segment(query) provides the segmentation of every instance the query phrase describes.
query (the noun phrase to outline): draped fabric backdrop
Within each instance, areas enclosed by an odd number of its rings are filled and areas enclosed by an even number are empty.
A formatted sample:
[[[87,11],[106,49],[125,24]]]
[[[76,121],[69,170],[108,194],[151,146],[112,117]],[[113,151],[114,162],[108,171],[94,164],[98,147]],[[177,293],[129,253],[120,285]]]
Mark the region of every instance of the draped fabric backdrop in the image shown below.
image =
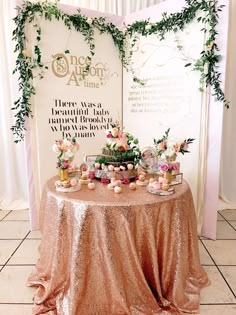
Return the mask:
[[[229,110],[224,110],[223,129],[223,137],[221,159],[220,189],[220,198],[219,209],[227,209],[231,208],[236,209],[236,139],[236,90],[235,86],[236,78],[236,43],[235,39],[236,19],[236,0],[231,0],[231,4],[229,18],[229,33],[228,56],[227,64],[226,87],[226,96],[231,102]]]
[[[10,109],[17,96],[18,88],[17,76],[11,76],[15,65],[15,60],[13,52],[14,45],[11,39],[14,26],[12,19],[16,14],[14,1],[0,1],[0,39],[1,43],[0,48],[0,135],[1,155],[0,172],[1,176],[0,185],[0,209],[23,209],[28,207],[28,195],[26,181],[27,181],[24,143],[14,144],[14,140],[10,129],[14,121],[12,113]]]
[[[12,113],[10,110],[17,96],[18,90],[17,76],[12,76],[15,60],[13,53],[14,44],[11,39],[14,26],[12,19],[16,14],[15,7],[15,1],[0,1],[0,36],[1,41],[0,54],[0,120],[1,152],[2,162],[0,165],[1,178],[0,189],[0,209],[22,209],[28,207],[28,194],[25,183],[27,179],[25,157],[25,150],[24,143],[14,144],[10,128],[14,120]],[[236,108],[233,110],[234,101],[236,101],[236,91],[233,85],[235,81],[236,71],[235,52],[236,54],[236,45],[233,38],[233,31],[236,26],[236,5],[235,1],[231,0],[231,8],[229,32],[229,47],[228,56],[226,89],[228,98],[231,102],[231,108],[224,113],[224,124],[222,157],[220,191],[221,198],[230,203],[236,208],[236,194],[234,194],[234,187],[236,187],[236,168],[235,164],[236,150],[232,144],[236,137],[235,132]],[[60,3],[74,5],[96,10],[103,12],[120,15],[125,15],[149,6],[157,4],[166,0],[65,0],[61,0]]]

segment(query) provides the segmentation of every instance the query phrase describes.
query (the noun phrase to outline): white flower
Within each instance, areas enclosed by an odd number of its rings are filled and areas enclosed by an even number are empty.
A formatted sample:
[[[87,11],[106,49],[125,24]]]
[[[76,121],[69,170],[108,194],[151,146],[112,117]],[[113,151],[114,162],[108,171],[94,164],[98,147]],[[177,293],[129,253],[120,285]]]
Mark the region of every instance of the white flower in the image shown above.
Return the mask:
[[[65,160],[69,160],[74,157],[74,153],[69,149],[65,152],[64,153],[63,155]]]
[[[173,146],[171,147],[167,147],[166,152],[165,150],[165,155],[170,157],[174,155],[175,153],[174,148],[173,150]]]
[[[93,18],[87,17],[87,21],[90,25],[91,24],[93,20],[91,19]]]
[[[52,147],[53,152],[54,152],[58,154],[60,153],[60,151],[56,143],[54,143]]]
[[[65,147],[70,147],[71,145],[71,141],[67,139],[63,139],[63,145],[67,146]]]

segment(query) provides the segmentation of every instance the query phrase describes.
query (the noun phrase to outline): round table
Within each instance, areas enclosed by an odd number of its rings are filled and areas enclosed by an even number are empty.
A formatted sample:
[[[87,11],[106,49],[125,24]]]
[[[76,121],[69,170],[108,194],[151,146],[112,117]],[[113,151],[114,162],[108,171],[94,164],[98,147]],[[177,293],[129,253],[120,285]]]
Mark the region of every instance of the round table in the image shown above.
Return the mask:
[[[122,194],[116,194],[100,182],[96,182],[96,190],[89,190],[85,184],[80,191],[71,193],[56,192],[54,184],[56,178],[52,178],[45,185],[41,201],[40,218],[42,237],[40,248],[40,258],[28,280],[28,285],[37,287],[34,299],[33,314],[68,315],[132,315],[179,314],[183,312],[193,313],[199,311],[200,289],[209,284],[208,276],[200,265],[195,213],[191,191],[186,181],[179,185],[175,185],[175,194],[168,196],[158,196],[147,192],[146,187],[139,186],[135,191],[130,190],[127,185],[122,185]]]

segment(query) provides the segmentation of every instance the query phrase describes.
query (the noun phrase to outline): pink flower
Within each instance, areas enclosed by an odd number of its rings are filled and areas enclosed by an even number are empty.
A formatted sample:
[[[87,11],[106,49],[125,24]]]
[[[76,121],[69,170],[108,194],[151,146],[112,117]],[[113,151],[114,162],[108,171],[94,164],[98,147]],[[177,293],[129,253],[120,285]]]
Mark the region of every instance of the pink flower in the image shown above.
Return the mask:
[[[108,133],[106,137],[108,138],[112,138],[112,134],[110,133]]]
[[[158,150],[160,151],[164,151],[166,148],[167,141],[166,140],[162,141],[162,142],[158,144]]]
[[[189,147],[186,141],[184,141],[181,145],[184,150],[188,150],[188,146]]]
[[[174,150],[176,153],[180,151],[180,144],[174,144],[173,146]]]
[[[177,169],[178,171],[178,167],[177,164],[172,164],[172,170],[176,171]]]
[[[124,178],[123,180],[123,184],[129,184],[130,182],[131,181],[127,178]]]
[[[95,177],[95,172],[93,171],[89,171],[89,177],[90,179],[94,179]]]
[[[160,167],[163,172],[167,172],[169,169],[169,168],[168,164],[162,164]]]
[[[109,182],[110,181],[106,178],[101,178],[101,182],[104,184],[108,184]]]
[[[119,135],[119,129],[116,127],[114,127],[111,132],[112,136],[115,138],[117,138]]]
[[[69,163],[67,162],[62,162],[61,167],[63,169],[67,169],[69,167]]]
[[[119,141],[118,141],[117,145],[120,151],[126,151],[128,148],[127,140],[128,141],[126,134],[125,136],[125,134],[121,134],[119,137]]]

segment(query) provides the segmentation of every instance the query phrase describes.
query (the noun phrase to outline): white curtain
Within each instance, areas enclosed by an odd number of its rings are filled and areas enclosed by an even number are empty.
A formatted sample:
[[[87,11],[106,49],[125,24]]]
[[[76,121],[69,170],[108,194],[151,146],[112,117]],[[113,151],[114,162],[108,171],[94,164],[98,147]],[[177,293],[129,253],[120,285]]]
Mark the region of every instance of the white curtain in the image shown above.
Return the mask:
[[[227,209],[231,208],[236,209],[236,90],[235,86],[236,78],[236,43],[235,39],[236,19],[236,0],[231,0],[230,7],[229,30],[229,35],[227,68],[226,79],[226,94],[227,98],[230,102],[230,108],[224,111],[223,130],[223,139],[222,144],[221,163],[220,186],[220,195],[221,199],[219,205],[219,209]]]
[[[11,130],[10,129],[14,122],[12,111],[10,109],[13,105],[18,93],[18,85],[16,76],[12,76],[15,60],[13,53],[12,33],[13,25],[12,17],[15,15],[15,1],[0,1],[0,37],[1,41],[0,50],[0,142],[1,148],[0,177],[0,209],[23,209],[28,207],[28,198],[25,154],[24,143],[16,144],[15,145]]]
[[[113,14],[120,15],[124,16],[128,14],[150,6],[151,6],[167,0],[61,0],[60,3],[79,6],[90,9],[108,13]]]

